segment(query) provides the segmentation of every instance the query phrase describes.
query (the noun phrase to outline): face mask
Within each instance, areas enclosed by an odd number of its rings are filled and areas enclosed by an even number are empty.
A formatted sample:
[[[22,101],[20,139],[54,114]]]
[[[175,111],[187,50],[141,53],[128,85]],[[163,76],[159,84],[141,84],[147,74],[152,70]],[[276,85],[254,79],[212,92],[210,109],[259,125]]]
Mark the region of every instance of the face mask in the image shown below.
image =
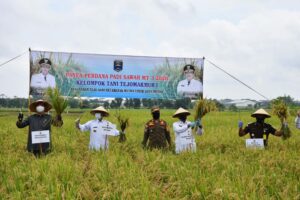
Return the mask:
[[[158,112],[154,112],[153,114],[152,112],[153,119],[158,120],[160,117],[160,113]]]
[[[180,121],[185,122],[187,118],[187,116],[185,115],[183,115],[179,117]]]
[[[257,117],[256,119],[258,123],[264,123],[264,119],[266,118],[263,117]]]
[[[98,119],[101,119],[102,118],[101,113],[95,113],[95,117]]]
[[[45,110],[44,106],[39,105],[36,107],[36,111],[39,113],[45,112],[43,111]]]

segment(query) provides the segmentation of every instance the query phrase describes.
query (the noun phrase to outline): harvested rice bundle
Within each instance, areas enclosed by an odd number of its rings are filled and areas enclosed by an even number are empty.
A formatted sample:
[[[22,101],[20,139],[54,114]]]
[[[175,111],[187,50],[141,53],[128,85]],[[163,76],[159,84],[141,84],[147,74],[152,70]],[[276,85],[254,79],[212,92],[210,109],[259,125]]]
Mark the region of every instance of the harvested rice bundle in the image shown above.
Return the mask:
[[[277,99],[272,101],[272,108],[273,114],[277,115],[277,116],[280,120],[282,125],[281,129],[283,132],[282,139],[284,140],[289,138],[290,136],[291,138],[291,131],[287,124],[287,120],[289,113],[287,105],[281,100]]]
[[[208,113],[213,111],[217,111],[217,107],[214,101],[209,99],[203,98],[205,99],[200,98],[195,105],[195,112],[196,110],[195,116],[195,120],[199,120],[203,117]]]
[[[129,125],[129,118],[124,117],[124,115],[122,115],[120,111],[117,111],[115,115],[116,119],[117,118],[119,125],[121,129],[119,140],[119,142],[125,142],[126,140],[125,130]]]

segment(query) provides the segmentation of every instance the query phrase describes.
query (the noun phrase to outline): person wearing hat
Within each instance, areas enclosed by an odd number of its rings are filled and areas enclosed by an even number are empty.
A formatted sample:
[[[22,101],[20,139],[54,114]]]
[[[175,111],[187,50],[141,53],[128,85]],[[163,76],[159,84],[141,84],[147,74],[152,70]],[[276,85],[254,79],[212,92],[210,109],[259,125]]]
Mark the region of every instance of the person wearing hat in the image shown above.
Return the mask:
[[[284,131],[278,131],[269,124],[264,122],[265,119],[271,117],[269,113],[268,113],[263,109],[259,109],[251,115],[252,117],[256,118],[256,122],[251,123],[246,126],[247,127],[243,128],[243,122],[241,121],[240,120],[238,124],[239,130],[239,136],[241,137],[249,133],[251,139],[260,138],[264,140],[264,146],[266,147],[268,144],[268,140],[269,134],[271,134],[277,136],[282,136],[283,132]]]
[[[190,151],[195,152],[196,150],[196,144],[195,139],[192,133],[192,129],[197,126],[198,126],[197,133],[198,135],[202,135],[203,131],[201,126],[200,121],[193,122],[187,121],[187,116],[191,114],[190,113],[189,111],[180,107],[173,115],[173,118],[179,118],[178,122],[173,123],[173,128],[175,136],[175,151],[177,154],[182,152],[185,151]]]
[[[183,71],[186,79],[179,82],[177,86],[177,93],[179,96],[191,98],[195,98],[200,97],[203,91],[203,87],[202,84],[199,80],[195,80],[194,78],[195,74],[195,66],[190,64],[186,65],[185,64]]]
[[[76,128],[83,132],[86,131],[90,131],[90,139],[89,148],[92,150],[100,150],[100,149],[104,150],[108,149],[109,145],[108,135],[109,136],[117,136],[121,133],[116,129],[116,125],[115,125],[108,121],[103,119],[103,117],[105,117],[110,116],[108,112],[104,107],[100,106],[92,110],[90,113],[95,116],[96,119],[92,120],[89,121],[82,125],[80,123],[80,119],[76,119],[75,124]]]
[[[157,106],[153,106],[151,110],[152,118],[152,119],[147,122],[145,126],[144,133],[144,137],[142,143],[143,147],[153,149],[153,148],[160,149],[166,149],[167,147],[171,147],[171,141],[170,132],[167,124],[166,121],[160,119],[160,108]]]
[[[35,112],[36,113],[23,120],[23,114],[19,112],[18,120],[15,125],[19,128],[23,128],[27,126],[29,126],[28,134],[27,147],[27,151],[32,153],[36,156],[49,153],[51,149],[51,124],[52,120],[51,116],[46,113],[53,107],[46,101],[42,100],[38,100],[30,104],[29,108],[31,112]],[[43,141],[36,139],[39,137],[43,137],[44,139]]]
[[[300,109],[297,113],[297,115],[295,119],[295,124],[297,129],[300,129]]]
[[[48,87],[55,88],[56,84],[55,82],[55,78],[53,75],[49,74],[49,70],[51,69],[52,63],[48,58],[43,58],[39,61],[40,69],[40,73],[32,75],[31,80],[30,86],[34,88],[39,88],[43,89]]]

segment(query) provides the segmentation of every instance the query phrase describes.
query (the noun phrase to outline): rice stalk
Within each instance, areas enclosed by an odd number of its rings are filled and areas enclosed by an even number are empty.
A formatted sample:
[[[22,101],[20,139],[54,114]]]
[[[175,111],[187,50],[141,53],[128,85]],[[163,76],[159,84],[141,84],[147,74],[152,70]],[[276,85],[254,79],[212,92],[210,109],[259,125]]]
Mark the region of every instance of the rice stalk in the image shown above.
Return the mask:
[[[284,101],[283,101],[279,99],[274,99],[271,104],[272,106],[272,110],[273,114],[277,116],[280,120],[282,125],[281,128],[282,133],[283,131],[282,139],[285,140],[291,137],[291,131],[289,127],[287,125],[287,119],[289,115],[289,111],[287,106]]]
[[[50,88],[50,87],[47,89],[46,98],[49,100],[53,107],[56,112],[56,115],[52,122],[52,126],[53,125],[57,127],[61,127],[63,124],[62,114],[67,107],[68,106],[68,102],[65,98],[61,96],[59,89],[57,87],[55,88]]]
[[[194,119],[197,120],[201,119],[208,113],[213,111],[217,111],[217,107],[214,101],[209,99],[203,98],[201,98],[196,102],[195,107],[195,114]]]
[[[119,140],[119,142],[125,142],[126,140],[125,130],[129,125],[129,117],[125,117],[125,116],[121,114],[120,110],[118,110],[117,112],[116,110],[115,117],[116,117],[118,122],[121,129]]]

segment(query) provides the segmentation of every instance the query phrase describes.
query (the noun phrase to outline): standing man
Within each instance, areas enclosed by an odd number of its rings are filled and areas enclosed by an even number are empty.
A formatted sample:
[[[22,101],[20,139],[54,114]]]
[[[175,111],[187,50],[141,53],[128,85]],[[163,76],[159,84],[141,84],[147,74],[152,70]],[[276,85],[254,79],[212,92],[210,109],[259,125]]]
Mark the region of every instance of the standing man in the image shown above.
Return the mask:
[[[38,100],[32,103],[31,103],[29,107],[31,112],[35,112],[37,114],[34,114],[23,120],[23,114],[19,112],[18,120],[16,124],[17,128],[23,128],[27,126],[29,126],[28,134],[27,147],[28,152],[29,152],[33,153],[36,157],[50,152],[51,145],[50,141],[51,135],[51,122],[52,120],[50,115],[46,114],[52,107],[49,103],[43,100]],[[43,140],[38,140],[41,139]]]
[[[241,137],[249,133],[251,139],[259,138],[263,139],[264,144],[265,148],[268,144],[268,140],[269,134],[271,134],[277,136],[281,136],[283,135],[283,131],[278,131],[269,124],[265,123],[264,120],[271,117],[264,109],[259,109],[251,115],[252,117],[256,118],[256,122],[255,122],[248,124],[243,130],[243,122],[241,121],[240,120],[238,124],[239,130],[239,136]],[[288,125],[286,124],[285,124],[286,126]]]
[[[195,75],[195,66],[190,64],[186,65],[185,64],[183,71],[186,79],[179,82],[177,86],[177,94],[180,96],[192,98],[195,98],[200,97],[203,92],[203,88],[202,83],[198,80],[196,80],[194,79]]]
[[[34,88],[37,88],[44,89],[48,87],[55,88],[56,84],[55,82],[55,78],[53,75],[49,74],[49,70],[50,70],[52,65],[51,61],[47,58],[42,58],[39,62],[40,68],[40,72],[41,73],[32,75],[31,79],[31,83],[30,86]]]
[[[115,125],[108,121],[103,119],[103,117],[107,117],[109,114],[107,110],[103,107],[101,106],[92,110],[90,113],[95,116],[96,119],[92,120],[89,121],[82,125],[80,123],[80,119],[76,119],[75,124],[76,128],[83,132],[84,131],[90,131],[90,139],[89,148],[92,150],[100,150],[100,149],[104,150],[108,149],[109,145],[108,135],[109,136],[118,136],[120,132],[116,129],[116,125]]]
[[[160,149],[166,149],[167,147],[167,142],[169,147],[171,147],[171,139],[169,129],[167,123],[163,120],[160,119],[160,110],[158,106],[153,106],[151,110],[152,118],[152,120],[150,120],[146,123],[144,131],[144,138],[142,142],[143,148],[147,147],[151,149],[155,148]]]
[[[300,129],[300,109],[297,113],[297,115],[295,119],[296,128]]]
[[[189,111],[182,108],[180,108],[173,114],[173,118],[179,118],[178,122],[173,123],[173,128],[175,136],[175,150],[177,154],[182,152],[185,151],[189,151],[196,152],[196,144],[195,139],[192,133],[192,129],[197,126],[198,126],[197,133],[198,135],[202,135],[203,131],[202,128],[200,121],[193,122],[187,121],[187,116],[191,114],[190,113]]]

